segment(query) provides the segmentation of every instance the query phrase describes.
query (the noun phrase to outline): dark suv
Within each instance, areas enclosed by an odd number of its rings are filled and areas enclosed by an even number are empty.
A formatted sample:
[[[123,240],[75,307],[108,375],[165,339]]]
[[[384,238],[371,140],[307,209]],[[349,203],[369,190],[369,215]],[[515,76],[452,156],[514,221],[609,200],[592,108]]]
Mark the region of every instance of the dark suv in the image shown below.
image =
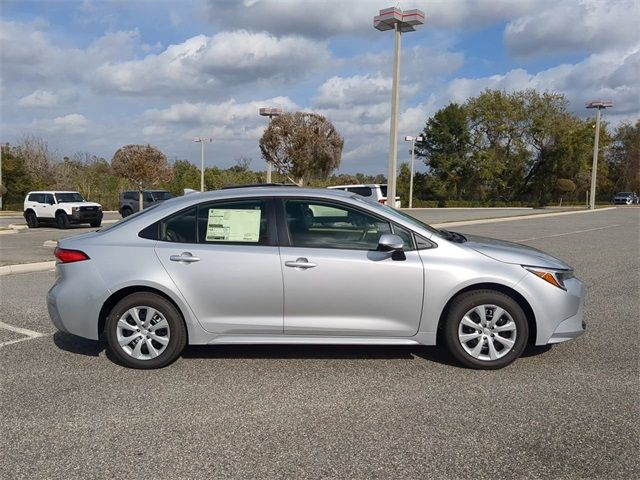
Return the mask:
[[[139,192],[135,190],[131,191],[125,191],[120,194],[119,207],[119,212],[122,217],[126,217],[139,210]],[[162,202],[173,197],[171,193],[165,190],[143,190],[143,208]]]

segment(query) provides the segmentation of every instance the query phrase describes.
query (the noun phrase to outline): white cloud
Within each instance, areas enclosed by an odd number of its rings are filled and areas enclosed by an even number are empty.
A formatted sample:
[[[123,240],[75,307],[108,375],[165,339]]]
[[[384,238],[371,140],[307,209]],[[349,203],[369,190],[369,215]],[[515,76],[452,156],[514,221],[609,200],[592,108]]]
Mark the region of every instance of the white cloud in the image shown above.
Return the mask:
[[[58,106],[60,102],[59,96],[56,94],[46,90],[37,90],[32,93],[21,98],[17,103],[19,106],[31,108],[50,108]]]
[[[524,57],[531,56],[553,55],[569,52],[583,52],[588,53],[599,52],[621,46],[632,44],[638,40],[638,27],[640,19],[640,3],[636,0],[618,0],[614,2],[599,0],[561,0],[531,12],[527,15],[513,20],[507,25],[504,34],[505,45],[511,54]]]
[[[391,78],[385,78],[378,74],[376,75],[356,75],[349,77],[345,77],[335,76],[330,78],[321,85],[313,101],[313,104],[321,108],[332,107],[345,107],[355,105],[367,105],[390,99],[392,83]],[[419,89],[418,85],[415,84],[411,85],[403,85],[403,95],[413,96]]]
[[[94,80],[101,88],[125,93],[146,94],[153,92],[189,91],[233,87],[244,84],[269,81],[287,83],[298,79],[329,60],[330,55],[325,45],[294,36],[276,37],[266,33],[256,33],[241,30],[230,32],[222,32],[212,36],[200,35],[190,38],[179,44],[172,45],[158,55],[149,55],[143,59],[124,62],[111,62],[101,66],[95,72]]]
[[[230,28],[246,28],[256,30],[265,30],[279,34],[299,34],[313,37],[324,38],[338,34],[360,34],[365,33],[376,34],[373,25],[373,18],[379,11],[395,4],[386,0],[321,0],[244,0],[232,3],[227,0],[209,0],[210,18],[213,23]],[[528,0],[457,0],[454,5],[448,0],[415,0],[409,3],[400,2],[400,8],[406,9],[419,8],[426,12],[426,27],[447,28],[454,27],[477,28],[502,21],[532,10],[540,5],[540,1]]]
[[[613,100],[615,106],[607,116],[620,119],[634,119],[640,117],[640,85],[638,81],[640,69],[640,44],[634,47],[622,50],[612,50],[592,55],[577,64],[564,64],[533,74],[521,69],[514,69],[505,74],[479,78],[458,78],[451,82],[448,88],[449,97],[452,101],[463,102],[469,97],[476,95],[486,88],[511,91],[532,88],[542,91],[548,90],[565,94],[571,103],[571,108],[580,115],[585,115],[584,102],[600,98]]]

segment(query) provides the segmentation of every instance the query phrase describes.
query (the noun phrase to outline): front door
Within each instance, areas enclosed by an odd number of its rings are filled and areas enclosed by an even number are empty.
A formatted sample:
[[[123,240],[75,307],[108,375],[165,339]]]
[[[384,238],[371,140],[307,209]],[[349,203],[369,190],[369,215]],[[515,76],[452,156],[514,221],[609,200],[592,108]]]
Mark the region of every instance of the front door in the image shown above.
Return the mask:
[[[423,300],[423,264],[414,246],[411,232],[346,204],[316,200],[285,199],[283,212],[291,246],[281,246],[281,258],[285,289],[284,314],[284,334],[340,336],[365,336],[408,337],[417,333],[421,316]],[[390,253],[377,251],[379,237],[385,233],[396,233],[405,239],[404,260]]]
[[[278,250],[273,237],[275,230],[269,218],[270,212],[267,201],[261,200],[228,201],[204,204],[180,213],[160,222],[156,254],[205,330],[222,334],[283,334],[283,284]]]

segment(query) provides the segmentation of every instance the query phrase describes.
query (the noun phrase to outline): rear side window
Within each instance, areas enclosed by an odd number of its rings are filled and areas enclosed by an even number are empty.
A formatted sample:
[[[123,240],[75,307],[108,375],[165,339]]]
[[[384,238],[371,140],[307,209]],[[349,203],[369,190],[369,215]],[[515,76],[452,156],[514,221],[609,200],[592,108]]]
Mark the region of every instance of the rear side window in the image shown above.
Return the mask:
[[[198,243],[217,244],[268,245],[270,236],[266,202],[262,200],[248,200],[245,201],[222,202],[202,205],[198,206]]]
[[[346,190],[353,193],[360,195],[364,197],[368,197],[372,195],[372,191],[371,187],[348,187]]]
[[[138,197],[137,193],[133,192],[125,192],[123,198],[127,200],[136,200]]]
[[[42,194],[30,194],[28,197],[28,201],[40,203],[44,203],[44,195]]]

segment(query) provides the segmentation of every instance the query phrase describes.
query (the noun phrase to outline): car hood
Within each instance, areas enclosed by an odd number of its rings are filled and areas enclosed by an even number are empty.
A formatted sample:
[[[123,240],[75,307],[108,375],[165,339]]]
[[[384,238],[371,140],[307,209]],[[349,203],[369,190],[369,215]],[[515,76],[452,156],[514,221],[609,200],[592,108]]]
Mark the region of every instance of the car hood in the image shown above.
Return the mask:
[[[61,205],[73,207],[88,207],[86,206],[93,207],[100,207],[102,206],[98,203],[92,202],[61,202],[57,205]]]
[[[466,235],[467,241],[464,245],[482,254],[501,262],[513,264],[543,267],[554,269],[571,269],[571,267],[563,261],[537,249],[524,245],[506,241],[471,235]]]

